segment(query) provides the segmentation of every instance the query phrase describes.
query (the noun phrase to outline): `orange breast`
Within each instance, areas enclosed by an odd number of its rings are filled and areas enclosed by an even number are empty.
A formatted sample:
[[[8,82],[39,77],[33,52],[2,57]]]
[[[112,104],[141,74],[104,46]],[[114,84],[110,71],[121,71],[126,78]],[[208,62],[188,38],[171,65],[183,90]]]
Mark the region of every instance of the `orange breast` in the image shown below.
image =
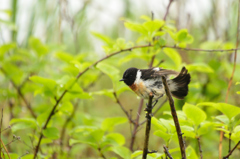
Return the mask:
[[[129,86],[137,95],[142,96],[144,93],[145,92],[147,91],[145,90],[146,88],[143,82],[141,82],[138,84],[135,83],[130,86]]]

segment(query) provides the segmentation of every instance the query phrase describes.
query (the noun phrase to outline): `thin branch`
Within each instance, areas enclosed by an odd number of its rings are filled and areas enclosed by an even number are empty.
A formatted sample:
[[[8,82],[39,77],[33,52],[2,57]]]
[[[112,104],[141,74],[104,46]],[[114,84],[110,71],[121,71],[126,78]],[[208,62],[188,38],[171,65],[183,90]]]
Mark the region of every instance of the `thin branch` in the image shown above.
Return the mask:
[[[77,110],[78,105],[79,101],[79,100],[75,103],[74,108],[71,114],[67,119],[63,125],[60,137],[60,148],[62,154],[63,152],[63,142],[66,130],[66,128],[68,124],[72,119],[74,117]]]
[[[18,94],[22,99],[25,104],[33,117],[36,118],[37,117],[32,108],[30,104],[30,102],[29,104],[26,98],[25,98],[21,90],[21,87],[18,87],[11,78],[10,81],[15,89],[16,89]],[[0,67],[1,71],[6,75],[4,76],[8,76],[6,71],[1,67],[1,69]]]
[[[164,16],[163,20],[166,21],[167,15],[168,15],[171,4],[173,1],[174,0],[169,0],[169,3],[167,7],[166,12]]]
[[[240,143],[240,140],[228,154],[227,156],[223,157],[223,159],[228,159],[229,157],[237,147]]]
[[[102,148],[98,148],[98,150],[100,154],[100,155],[103,159],[107,159],[106,158],[102,152],[101,149]]]
[[[144,100],[142,98],[141,100],[138,108],[136,120],[134,126],[134,131],[133,129],[131,139],[130,146],[130,150],[133,151],[133,148],[136,137],[136,134],[138,131],[139,124],[140,114],[142,110]]]
[[[147,121],[146,125],[145,134],[144,146],[143,151],[142,159],[146,159],[147,157],[148,151],[148,147],[149,139],[150,133],[149,135],[151,128],[151,124],[152,108],[152,102],[153,96],[151,93],[149,96],[148,104],[146,110],[147,111],[146,116]]]
[[[227,52],[240,50],[240,48],[228,49],[212,49],[214,50],[209,49],[205,49],[191,48],[183,48],[175,46],[169,46],[165,45],[167,46],[163,46],[163,48],[171,48],[179,50],[189,51],[193,51],[206,52]]]
[[[169,152],[167,147],[164,145],[163,144],[164,151],[167,156],[171,159],[173,159],[173,158]]]
[[[228,152],[232,151],[231,150],[231,137],[232,133],[230,131],[229,136],[229,151]]]
[[[0,141],[3,146],[3,147],[5,150],[7,154],[9,159],[11,159],[11,158],[7,149],[2,140],[1,138]]]
[[[117,102],[121,108],[126,115],[128,119],[131,123],[136,124],[134,120],[133,120],[131,116],[123,106],[119,100],[116,94],[116,92],[113,92],[113,94],[116,100],[116,104]]]
[[[201,148],[200,137],[197,137],[198,144],[200,155],[200,159],[203,159],[202,150]]]
[[[233,78],[235,72],[236,66],[237,54],[237,50],[233,50],[235,51],[234,56],[234,64],[232,72],[228,85],[227,93],[226,94],[225,103],[229,102],[228,101],[229,92],[232,84]],[[238,9],[237,30],[236,49],[239,45],[239,32],[240,14],[239,16],[240,12],[240,0],[239,0],[238,5]],[[224,134],[222,130],[220,133],[219,153],[219,159],[221,159],[222,153],[222,144],[223,136]],[[228,141],[230,142],[229,145],[230,147],[231,141]]]
[[[180,147],[182,158],[182,159],[186,159],[185,146],[183,139],[181,130],[177,115],[176,110],[174,105],[174,101],[173,99],[167,83],[166,78],[165,76],[162,76],[162,80],[165,90],[166,94],[168,98],[171,110],[171,113],[173,118],[177,133]]]

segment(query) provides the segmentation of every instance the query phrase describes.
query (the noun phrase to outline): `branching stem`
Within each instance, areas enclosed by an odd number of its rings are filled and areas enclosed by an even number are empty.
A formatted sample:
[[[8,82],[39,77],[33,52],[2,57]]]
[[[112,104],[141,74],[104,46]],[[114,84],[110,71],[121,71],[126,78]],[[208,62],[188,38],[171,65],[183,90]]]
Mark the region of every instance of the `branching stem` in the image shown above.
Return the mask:
[[[153,96],[151,93],[149,96],[148,104],[146,110],[147,111],[146,116],[147,121],[146,123],[145,136],[144,145],[142,159],[146,159],[147,158],[148,150],[149,137],[151,128],[151,124],[152,110],[152,102]]]

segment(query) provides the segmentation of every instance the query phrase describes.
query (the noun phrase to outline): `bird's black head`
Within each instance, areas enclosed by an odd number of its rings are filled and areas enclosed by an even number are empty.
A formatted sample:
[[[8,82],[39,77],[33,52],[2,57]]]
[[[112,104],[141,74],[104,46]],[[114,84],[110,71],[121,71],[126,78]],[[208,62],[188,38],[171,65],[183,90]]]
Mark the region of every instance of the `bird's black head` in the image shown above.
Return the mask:
[[[133,67],[128,69],[124,72],[123,77],[120,81],[125,81],[123,82],[129,86],[133,84],[136,78],[137,73],[138,69],[137,68],[133,68]]]

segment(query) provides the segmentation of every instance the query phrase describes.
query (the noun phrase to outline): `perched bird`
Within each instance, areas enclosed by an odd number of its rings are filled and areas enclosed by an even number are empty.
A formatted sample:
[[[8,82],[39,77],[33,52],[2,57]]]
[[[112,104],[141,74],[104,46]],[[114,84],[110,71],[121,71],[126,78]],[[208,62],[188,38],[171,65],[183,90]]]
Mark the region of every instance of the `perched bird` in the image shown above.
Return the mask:
[[[180,73],[177,72],[172,70],[168,70],[160,68],[142,69],[138,69],[133,67],[128,69],[124,72],[123,77],[120,81],[124,81],[124,83],[130,87],[136,94],[142,98],[147,99],[148,99],[150,94],[152,93],[152,94],[156,100],[163,96],[165,93],[163,82],[161,77],[164,76],[166,77],[169,88],[173,96],[179,99],[183,99],[188,93],[188,85],[190,82],[190,75],[185,67],[183,67]],[[169,79],[170,74],[171,75],[177,75],[174,79]]]

